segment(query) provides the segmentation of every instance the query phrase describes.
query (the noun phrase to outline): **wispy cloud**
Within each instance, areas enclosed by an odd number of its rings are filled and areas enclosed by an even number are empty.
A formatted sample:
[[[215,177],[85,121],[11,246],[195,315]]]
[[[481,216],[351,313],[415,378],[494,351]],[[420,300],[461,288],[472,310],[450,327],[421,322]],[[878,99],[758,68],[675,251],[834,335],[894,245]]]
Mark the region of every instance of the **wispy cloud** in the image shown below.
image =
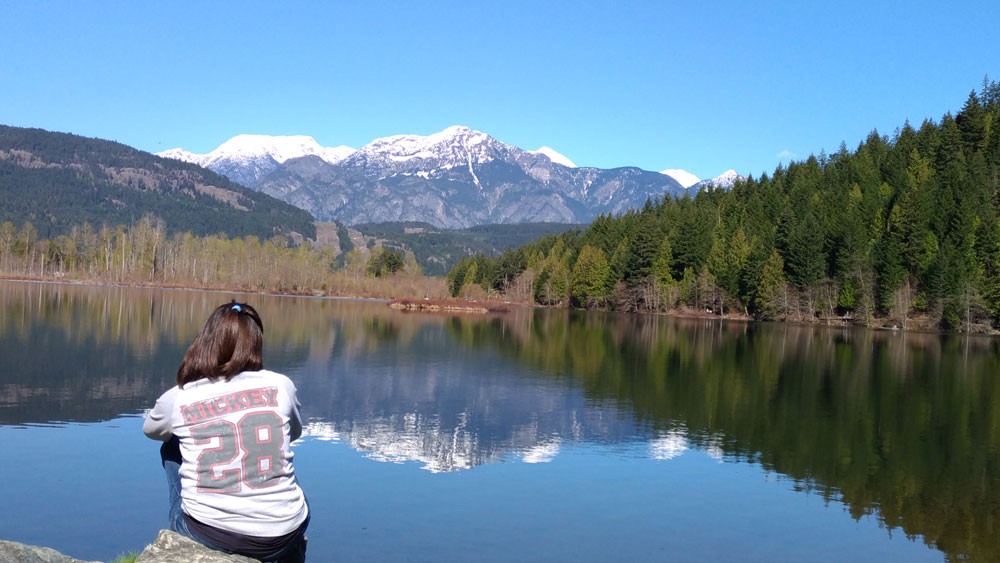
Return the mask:
[[[791,160],[797,158],[798,155],[790,150],[786,149],[779,152],[776,156],[781,160]]]

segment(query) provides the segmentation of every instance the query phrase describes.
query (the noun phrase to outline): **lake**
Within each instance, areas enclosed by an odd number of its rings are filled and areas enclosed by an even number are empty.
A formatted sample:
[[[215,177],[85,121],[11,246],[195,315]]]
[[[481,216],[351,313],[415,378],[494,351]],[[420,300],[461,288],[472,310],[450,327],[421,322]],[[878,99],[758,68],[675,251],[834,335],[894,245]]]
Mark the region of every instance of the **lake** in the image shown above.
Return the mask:
[[[0,468],[5,511],[0,518],[0,539],[45,545],[81,559],[108,560],[124,552],[141,550],[167,523],[166,491],[157,445],[141,433],[142,415],[172,383],[182,355],[213,307],[234,298],[252,303],[264,318],[264,367],[284,373],[298,386],[306,434],[294,447],[296,468],[312,509],[309,561],[885,561],[1000,560],[1000,339],[869,330],[524,309],[494,316],[451,316],[394,311],[383,302],[190,291],[0,282],[0,441],[6,462]]]

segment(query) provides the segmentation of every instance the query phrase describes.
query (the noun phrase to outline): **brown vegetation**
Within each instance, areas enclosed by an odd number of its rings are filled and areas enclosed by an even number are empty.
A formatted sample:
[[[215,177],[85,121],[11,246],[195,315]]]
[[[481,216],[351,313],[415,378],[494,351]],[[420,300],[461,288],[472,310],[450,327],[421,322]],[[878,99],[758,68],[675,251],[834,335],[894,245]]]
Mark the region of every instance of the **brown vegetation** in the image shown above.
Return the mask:
[[[329,245],[292,244],[284,237],[276,236],[264,241],[254,236],[231,238],[221,235],[197,237],[185,232],[168,238],[163,222],[149,215],[130,227],[84,226],[72,230],[71,234],[42,240],[30,222],[17,229],[11,222],[0,223],[0,277],[12,279],[49,280],[84,283],[235,290],[248,292],[390,298],[410,297],[444,298],[447,294],[444,280],[422,276],[414,262],[408,261],[404,269],[389,276],[373,277],[366,272],[365,255],[355,250],[342,268],[335,268],[335,250]]]
[[[396,309],[412,311],[431,312],[468,313],[484,314],[489,313],[504,313],[509,311],[508,306],[495,303],[481,302],[473,300],[447,299],[400,299],[392,301],[389,306]]]

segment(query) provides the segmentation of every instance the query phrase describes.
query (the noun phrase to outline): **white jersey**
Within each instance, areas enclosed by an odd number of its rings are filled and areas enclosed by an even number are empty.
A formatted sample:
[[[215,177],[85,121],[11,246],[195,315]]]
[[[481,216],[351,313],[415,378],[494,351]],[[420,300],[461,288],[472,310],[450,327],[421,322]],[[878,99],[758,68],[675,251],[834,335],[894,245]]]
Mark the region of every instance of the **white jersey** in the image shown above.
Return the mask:
[[[228,381],[203,379],[170,389],[160,397],[144,421],[143,432],[151,438],[167,441],[174,435],[178,437],[183,461],[180,470],[182,507],[185,513],[202,523],[224,530],[257,537],[275,537],[295,531],[304,521],[308,513],[304,495],[294,475],[290,442],[302,434],[295,386],[286,376],[266,370],[240,373]]]

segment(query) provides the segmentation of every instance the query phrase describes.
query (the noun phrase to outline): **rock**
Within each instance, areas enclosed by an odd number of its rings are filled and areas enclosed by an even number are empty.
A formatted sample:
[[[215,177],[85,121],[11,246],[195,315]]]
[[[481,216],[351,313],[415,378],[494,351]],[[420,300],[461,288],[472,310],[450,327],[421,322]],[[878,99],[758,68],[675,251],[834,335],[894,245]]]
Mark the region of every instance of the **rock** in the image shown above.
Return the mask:
[[[98,562],[86,562],[70,557],[64,555],[50,548],[32,546],[10,541],[4,541],[0,540],[0,563],[100,563]]]
[[[138,563],[259,563],[257,560],[242,556],[227,554],[210,549],[186,537],[168,530],[161,530],[155,541],[144,549],[137,559]],[[1,559],[0,563],[7,563]]]

